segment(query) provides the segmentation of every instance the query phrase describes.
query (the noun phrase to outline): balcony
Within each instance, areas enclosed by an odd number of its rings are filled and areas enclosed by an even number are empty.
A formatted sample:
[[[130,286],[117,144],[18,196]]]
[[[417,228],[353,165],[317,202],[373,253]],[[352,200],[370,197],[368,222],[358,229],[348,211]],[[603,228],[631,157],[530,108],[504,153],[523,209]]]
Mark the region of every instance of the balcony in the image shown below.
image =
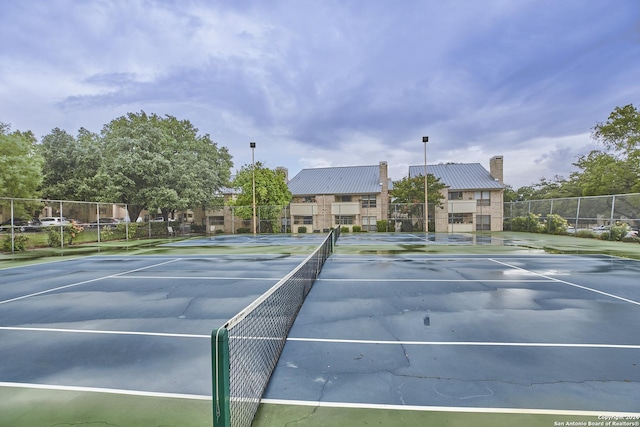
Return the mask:
[[[310,216],[318,214],[318,205],[315,203],[290,203],[290,211],[291,215],[296,216]]]
[[[452,201],[448,201],[449,207],[449,213],[475,213],[477,210],[477,200],[458,200]]]
[[[361,211],[359,202],[340,202],[336,203],[331,203],[331,215],[359,215]],[[371,211],[374,212],[376,208],[372,208]]]

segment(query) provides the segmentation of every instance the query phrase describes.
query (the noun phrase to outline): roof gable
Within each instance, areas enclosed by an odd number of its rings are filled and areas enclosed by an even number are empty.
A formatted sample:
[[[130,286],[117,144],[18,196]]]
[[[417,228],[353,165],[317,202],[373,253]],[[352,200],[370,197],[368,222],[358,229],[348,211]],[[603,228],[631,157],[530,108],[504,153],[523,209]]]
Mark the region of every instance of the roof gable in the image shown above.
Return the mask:
[[[439,179],[452,190],[492,189],[503,189],[504,185],[497,180],[479,163],[447,163],[449,164],[428,165],[427,168],[428,173]],[[414,177],[420,175],[424,176],[424,165],[418,166],[409,166],[409,176]]]
[[[380,177],[380,168],[378,164],[373,166],[359,166],[304,169],[291,179],[288,184],[291,193],[298,196],[305,195],[340,194],[375,194],[381,192]]]

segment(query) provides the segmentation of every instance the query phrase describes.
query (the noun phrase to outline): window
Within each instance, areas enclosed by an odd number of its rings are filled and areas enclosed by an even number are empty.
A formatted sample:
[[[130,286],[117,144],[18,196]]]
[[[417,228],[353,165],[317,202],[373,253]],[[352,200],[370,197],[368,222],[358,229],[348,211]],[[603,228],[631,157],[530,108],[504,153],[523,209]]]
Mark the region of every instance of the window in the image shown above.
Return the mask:
[[[361,197],[362,207],[363,208],[374,208],[377,206],[376,201],[376,196],[374,195],[365,195]]]
[[[294,216],[294,224],[302,224],[309,225],[313,224],[313,217],[311,216]]]
[[[472,224],[473,218],[473,217],[472,213],[449,213],[449,224]]]
[[[490,196],[490,192],[488,191],[476,191],[475,194],[475,198],[477,201],[477,206],[489,206],[491,205]]]
[[[363,230],[370,231],[376,231],[377,229],[377,220],[376,216],[362,216],[362,224]]]
[[[336,201],[341,202],[351,202],[352,200],[352,196],[350,195],[344,195],[340,196],[336,196]]]
[[[490,231],[491,229],[491,215],[477,215],[476,218],[476,231]]]
[[[315,197],[311,196],[307,196],[303,198],[303,203],[315,203]]]
[[[211,217],[210,218],[210,225],[224,225],[224,216],[213,216]]]
[[[355,218],[355,216],[343,215],[336,215],[335,218],[335,224],[340,225],[350,225],[354,224]]]
[[[453,191],[448,193],[448,199],[451,200],[462,200],[463,198],[463,193],[460,191]]]

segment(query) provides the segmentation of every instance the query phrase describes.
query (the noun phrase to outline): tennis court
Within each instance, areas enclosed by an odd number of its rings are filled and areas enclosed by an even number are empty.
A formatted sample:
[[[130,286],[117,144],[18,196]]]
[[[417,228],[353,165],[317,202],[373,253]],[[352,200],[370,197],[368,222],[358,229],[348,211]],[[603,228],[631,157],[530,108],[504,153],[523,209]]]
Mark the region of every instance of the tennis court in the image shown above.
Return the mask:
[[[482,254],[468,253],[479,243],[457,237],[430,253],[411,253],[421,236],[372,233],[340,236],[335,254],[329,257],[297,317],[256,416],[254,426],[433,425],[466,426],[499,425],[548,426],[624,422],[640,426],[640,334],[636,333],[640,320],[639,261],[611,256],[552,255],[508,245],[498,239],[483,239]],[[79,425],[85,424],[206,426],[212,424],[211,333],[284,277],[305,258],[305,254],[277,253],[298,244],[281,237],[267,240],[262,254],[171,255],[173,249],[164,247],[162,256],[99,256],[0,270],[0,426]],[[257,246],[244,243],[239,243],[250,252]],[[437,239],[421,241],[427,248]],[[230,237],[223,246],[234,246]]]
[[[66,425],[84,422],[124,425],[211,425],[211,361],[210,336],[212,328],[223,323],[276,283],[302,260],[303,256],[264,255],[143,256],[96,256],[0,270],[0,426]]]
[[[462,425],[476,419],[477,414],[495,414],[487,425],[507,425],[514,422],[514,417],[501,419],[497,414],[527,415],[530,425],[549,425],[566,421],[599,422],[598,417],[625,413],[640,414],[640,336],[637,332],[640,316],[639,262],[612,257],[586,257],[547,255],[507,256],[425,256],[362,256],[334,255],[329,259],[296,320],[265,396],[265,403],[274,408],[263,408],[259,425],[279,425],[272,413],[278,405],[295,407],[290,420],[305,418],[310,425],[320,425],[325,409],[351,411],[354,417],[364,417],[367,409],[374,410],[373,421],[380,417],[379,409],[384,407],[390,419],[402,420],[412,410],[409,424]],[[474,414],[457,424],[450,421],[451,414]]]

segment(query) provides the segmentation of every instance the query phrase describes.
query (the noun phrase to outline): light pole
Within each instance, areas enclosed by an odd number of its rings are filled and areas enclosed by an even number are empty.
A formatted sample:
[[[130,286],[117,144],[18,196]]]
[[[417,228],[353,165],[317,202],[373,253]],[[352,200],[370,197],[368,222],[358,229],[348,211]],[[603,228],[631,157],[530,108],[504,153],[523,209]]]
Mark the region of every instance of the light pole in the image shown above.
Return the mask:
[[[255,142],[250,142],[250,147],[252,151],[252,207],[253,211],[252,224],[252,230],[255,238],[256,232],[256,198],[255,175],[255,164],[254,155],[256,144]]]
[[[428,234],[428,202],[427,173],[427,145],[429,138],[428,136],[423,136],[422,141],[424,144],[424,193],[425,199],[424,208],[425,226],[424,224],[425,229],[425,233]]]

